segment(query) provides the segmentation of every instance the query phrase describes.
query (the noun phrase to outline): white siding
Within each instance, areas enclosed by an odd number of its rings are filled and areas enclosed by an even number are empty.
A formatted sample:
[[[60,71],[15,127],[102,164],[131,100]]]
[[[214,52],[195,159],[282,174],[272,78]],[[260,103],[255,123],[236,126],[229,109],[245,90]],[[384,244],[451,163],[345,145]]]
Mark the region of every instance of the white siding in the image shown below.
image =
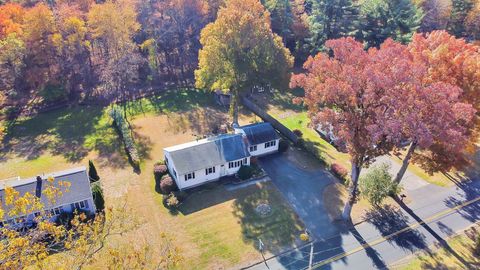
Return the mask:
[[[276,152],[278,151],[279,143],[279,139],[277,139],[275,145],[267,148],[265,148],[265,143],[258,144],[256,145],[257,149],[254,151],[250,151],[250,145],[248,148],[252,156],[260,156]]]
[[[179,175],[175,180],[179,189],[184,189],[193,187],[201,185],[208,182],[215,181],[219,180],[221,177],[237,173],[241,166],[229,168],[229,163],[227,162],[226,164],[220,165],[215,166],[215,172],[213,173],[206,174],[206,170],[207,168],[195,171],[195,178],[185,180],[185,174]],[[250,165],[250,157],[246,157],[246,164],[244,160],[244,165]],[[241,161],[245,159],[240,159],[232,162]]]

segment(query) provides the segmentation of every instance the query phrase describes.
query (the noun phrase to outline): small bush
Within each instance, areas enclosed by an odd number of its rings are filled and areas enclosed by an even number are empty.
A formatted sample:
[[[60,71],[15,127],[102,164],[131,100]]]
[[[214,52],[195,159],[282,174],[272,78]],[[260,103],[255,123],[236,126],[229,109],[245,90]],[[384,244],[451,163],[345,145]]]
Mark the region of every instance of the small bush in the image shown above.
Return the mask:
[[[368,201],[374,205],[380,205],[385,198],[390,195],[396,195],[402,190],[395,181],[393,181],[392,177],[389,172],[390,168],[390,164],[383,163],[372,167],[365,175],[360,178],[359,188],[361,193]]]
[[[161,180],[160,183],[160,190],[162,194],[169,194],[176,189],[176,185],[173,179],[168,175],[164,175]]]
[[[240,180],[245,180],[249,179],[253,176],[254,172],[254,169],[250,166],[242,165],[237,173],[238,178],[242,179]]]
[[[96,183],[93,183],[91,188],[92,190],[93,200],[97,211],[103,211],[105,207],[104,197],[103,195],[103,191],[99,182],[94,182]]]
[[[300,239],[305,242],[308,241],[309,241],[310,238],[308,234],[304,233],[303,233],[301,234],[300,235]]]
[[[165,160],[161,160],[157,161],[154,165],[165,165],[165,163],[166,165]]]
[[[172,193],[170,193],[167,198],[166,201],[167,206],[172,208],[176,208],[179,204],[180,203],[176,196]]]
[[[98,175],[97,171],[93,162],[91,161],[93,160],[89,160],[89,169],[88,174],[91,182],[95,182],[99,180],[101,178]]]
[[[289,147],[289,146],[288,142],[282,139],[281,141],[280,139],[278,151],[281,153],[283,153],[287,151]]]
[[[116,127],[124,143],[126,151],[133,165],[138,170],[140,165],[140,160],[136,146],[130,131],[130,129],[124,118],[121,110],[117,107],[113,107],[110,112],[110,115],[113,120]]]
[[[344,167],[341,165],[337,163],[333,163],[330,168],[332,173],[338,177],[341,178],[345,180],[347,178],[348,174],[348,170]]]
[[[298,129],[294,129],[293,132],[296,136],[300,138],[303,137],[303,132],[302,131]]]
[[[66,99],[67,95],[65,89],[62,85],[58,84],[47,84],[40,92],[40,94],[47,103],[50,103],[61,100]]]
[[[168,173],[168,169],[166,165],[156,164],[154,166],[154,176],[156,181],[160,181],[164,175],[166,175]]]
[[[480,256],[480,235],[479,233],[476,237],[475,241],[474,252],[474,253],[476,256]]]
[[[305,146],[305,142],[303,138],[298,138],[298,139],[295,145],[298,147],[303,147]]]

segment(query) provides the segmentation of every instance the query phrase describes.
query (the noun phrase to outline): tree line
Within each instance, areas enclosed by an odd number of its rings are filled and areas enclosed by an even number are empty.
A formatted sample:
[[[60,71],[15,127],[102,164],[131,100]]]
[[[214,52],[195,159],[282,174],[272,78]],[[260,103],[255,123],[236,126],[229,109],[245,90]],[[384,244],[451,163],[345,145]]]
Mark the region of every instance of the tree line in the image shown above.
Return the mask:
[[[50,0],[46,1],[25,0],[21,1],[0,1],[0,108],[22,105],[30,101],[49,103],[61,101],[77,101],[92,97],[112,99],[127,98],[144,87],[164,85],[169,82],[175,85],[192,85],[195,71],[199,63],[198,56],[201,45],[200,32],[209,24],[214,22],[220,9],[226,9],[226,2],[222,0],[168,0],[156,1],[116,0],[99,1],[89,0]],[[365,48],[377,47],[388,38],[407,44],[414,33],[443,29],[458,37],[463,37],[472,41],[480,38],[480,5],[478,0],[327,0],[261,0],[261,6],[269,12],[265,15],[268,26],[294,58],[297,65],[301,65],[307,57],[326,50],[325,44],[327,40],[350,36],[362,42]]]

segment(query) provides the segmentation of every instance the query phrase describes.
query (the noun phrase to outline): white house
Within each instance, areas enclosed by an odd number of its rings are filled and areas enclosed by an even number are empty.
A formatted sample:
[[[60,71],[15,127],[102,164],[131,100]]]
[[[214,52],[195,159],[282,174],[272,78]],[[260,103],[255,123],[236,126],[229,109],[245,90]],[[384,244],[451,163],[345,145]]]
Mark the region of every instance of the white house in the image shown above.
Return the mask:
[[[249,153],[253,156],[260,156],[273,153],[278,151],[279,143],[280,138],[275,130],[271,124],[267,122],[252,124],[240,127],[234,127],[236,134],[241,134],[245,137],[248,144]]]
[[[232,175],[238,172],[242,165],[250,165],[250,156],[241,134],[226,134],[169,147],[164,149],[165,161],[169,171],[172,176],[181,190],[197,186],[211,181],[215,181],[224,176]]]
[[[41,215],[45,216],[53,220],[63,212],[67,212],[71,213],[76,209],[80,209],[92,214],[96,211],[90,186],[90,181],[85,166],[77,168],[25,179],[18,177],[12,179],[0,181],[0,202],[5,213],[2,220],[0,220],[0,226],[19,226],[32,224],[35,222],[35,218]],[[39,198],[44,208],[44,211],[38,211],[22,216],[8,216],[8,212],[9,206],[5,205],[5,187],[12,187],[23,197],[27,192]],[[55,200],[48,199],[44,192],[47,186],[52,186],[57,188],[61,188],[62,195],[54,198]],[[69,188],[59,186],[59,181],[70,182]],[[46,180],[50,177],[53,177],[53,181]]]

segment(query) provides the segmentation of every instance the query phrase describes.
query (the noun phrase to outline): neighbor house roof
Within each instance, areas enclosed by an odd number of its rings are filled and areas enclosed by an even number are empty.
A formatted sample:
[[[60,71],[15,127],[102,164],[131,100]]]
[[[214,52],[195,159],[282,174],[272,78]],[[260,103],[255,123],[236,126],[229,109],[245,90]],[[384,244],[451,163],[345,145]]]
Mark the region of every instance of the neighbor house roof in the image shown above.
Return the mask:
[[[191,142],[170,147],[164,149],[165,151],[170,153],[171,158],[175,166],[177,173],[184,174],[226,163],[227,162],[241,159],[250,156],[243,141],[242,135],[238,134],[228,134],[226,135],[221,135],[196,141]]]
[[[243,130],[245,134],[250,145],[255,145],[278,139],[279,139],[279,137],[277,133],[271,124],[267,122],[262,122],[264,123],[260,123],[252,124],[240,127],[237,129]]]
[[[19,177],[2,181],[0,179],[0,200],[4,208],[4,195],[6,187],[11,187],[20,193],[20,197],[28,192],[34,196],[39,195],[42,203],[45,209],[49,209],[91,198],[91,193],[89,177],[85,167],[76,168],[47,174],[41,174],[42,181],[38,183],[36,177],[22,179]],[[43,192],[47,186],[53,186],[61,189],[62,195],[55,198],[53,203]],[[70,184],[69,188],[59,186],[59,181],[69,182]],[[50,176],[54,178],[51,184],[47,179]],[[6,215],[2,219],[9,219]]]

